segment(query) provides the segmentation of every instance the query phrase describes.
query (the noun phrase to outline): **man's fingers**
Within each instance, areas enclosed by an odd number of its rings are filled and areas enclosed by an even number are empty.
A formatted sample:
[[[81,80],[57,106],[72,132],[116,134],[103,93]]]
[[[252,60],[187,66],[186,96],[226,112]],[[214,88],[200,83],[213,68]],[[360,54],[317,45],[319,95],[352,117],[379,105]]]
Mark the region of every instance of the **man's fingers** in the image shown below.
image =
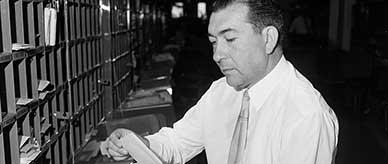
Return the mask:
[[[130,155],[129,154],[126,150],[121,147],[119,147],[110,140],[109,142],[108,140],[108,148],[112,150],[113,151],[114,151],[122,156],[126,155]]]
[[[125,157],[129,155],[123,155],[120,153],[114,150],[109,148],[108,150],[107,150],[109,154],[113,157]]]
[[[115,161],[119,161],[127,159],[131,156],[127,155],[123,156],[122,155],[110,149],[108,149],[108,153],[112,155],[111,156]]]
[[[122,156],[118,157],[114,157],[112,158],[116,161],[122,161],[127,159],[130,157],[125,156]]]
[[[120,138],[122,138],[122,135],[119,133],[112,133],[110,137],[109,138],[110,142],[112,142],[116,147],[121,148],[123,147],[120,141]]]
[[[125,136],[125,132],[130,130],[122,129],[117,129],[107,138],[107,142],[108,152],[112,157],[118,157],[129,156],[129,154],[123,147],[121,139]]]
[[[110,158],[111,157],[108,151],[108,147],[107,142],[109,141],[103,141],[102,143],[101,141],[100,150],[102,155],[106,155]]]

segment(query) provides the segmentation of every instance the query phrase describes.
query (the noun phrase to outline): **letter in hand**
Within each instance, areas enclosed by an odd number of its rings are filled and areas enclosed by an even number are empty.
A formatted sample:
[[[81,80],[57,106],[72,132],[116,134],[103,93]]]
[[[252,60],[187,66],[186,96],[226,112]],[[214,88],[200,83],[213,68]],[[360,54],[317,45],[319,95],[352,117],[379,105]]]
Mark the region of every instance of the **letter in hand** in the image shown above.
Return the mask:
[[[124,149],[120,139],[125,137],[126,134],[131,133],[131,131],[127,129],[121,129],[123,128],[119,129],[116,129],[102,144],[101,142],[100,148],[101,152],[103,155],[107,155],[108,157],[112,157],[114,160],[119,161],[127,159],[130,157],[129,153]]]

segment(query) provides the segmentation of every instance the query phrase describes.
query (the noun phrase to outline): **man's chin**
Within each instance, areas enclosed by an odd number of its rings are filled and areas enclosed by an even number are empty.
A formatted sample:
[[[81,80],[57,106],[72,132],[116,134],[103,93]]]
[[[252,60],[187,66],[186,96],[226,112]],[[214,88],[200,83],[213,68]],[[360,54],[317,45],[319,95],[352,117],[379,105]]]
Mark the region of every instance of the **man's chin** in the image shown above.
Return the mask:
[[[226,80],[228,85],[232,87],[237,91],[239,91],[245,88],[245,87],[236,81],[235,81],[229,77],[227,76],[226,75]]]

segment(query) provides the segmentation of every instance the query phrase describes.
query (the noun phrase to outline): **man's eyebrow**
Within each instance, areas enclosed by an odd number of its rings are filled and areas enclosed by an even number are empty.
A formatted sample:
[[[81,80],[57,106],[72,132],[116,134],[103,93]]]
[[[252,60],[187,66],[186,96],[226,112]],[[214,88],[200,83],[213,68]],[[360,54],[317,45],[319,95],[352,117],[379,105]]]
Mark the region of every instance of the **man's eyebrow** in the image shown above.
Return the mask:
[[[230,31],[235,32],[238,30],[232,28],[228,28],[223,30],[222,30],[219,32],[217,33],[220,35],[224,34],[228,32],[232,32]]]
[[[219,33],[218,31],[218,35],[220,35],[224,34],[228,32],[232,32],[230,31],[235,32],[238,30],[232,28],[228,28],[223,30],[222,29]],[[208,34],[209,37],[214,37],[214,35],[209,33]]]

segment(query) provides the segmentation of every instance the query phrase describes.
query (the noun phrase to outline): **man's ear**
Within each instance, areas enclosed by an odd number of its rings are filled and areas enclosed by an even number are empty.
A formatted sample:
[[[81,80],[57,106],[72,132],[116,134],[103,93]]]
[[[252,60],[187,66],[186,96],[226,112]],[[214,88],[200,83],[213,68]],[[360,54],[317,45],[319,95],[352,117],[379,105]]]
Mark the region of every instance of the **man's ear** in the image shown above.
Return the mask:
[[[265,45],[265,50],[266,54],[272,54],[273,50],[274,51],[278,41],[279,35],[278,29],[273,26],[266,26],[262,31],[262,36],[264,37]]]

